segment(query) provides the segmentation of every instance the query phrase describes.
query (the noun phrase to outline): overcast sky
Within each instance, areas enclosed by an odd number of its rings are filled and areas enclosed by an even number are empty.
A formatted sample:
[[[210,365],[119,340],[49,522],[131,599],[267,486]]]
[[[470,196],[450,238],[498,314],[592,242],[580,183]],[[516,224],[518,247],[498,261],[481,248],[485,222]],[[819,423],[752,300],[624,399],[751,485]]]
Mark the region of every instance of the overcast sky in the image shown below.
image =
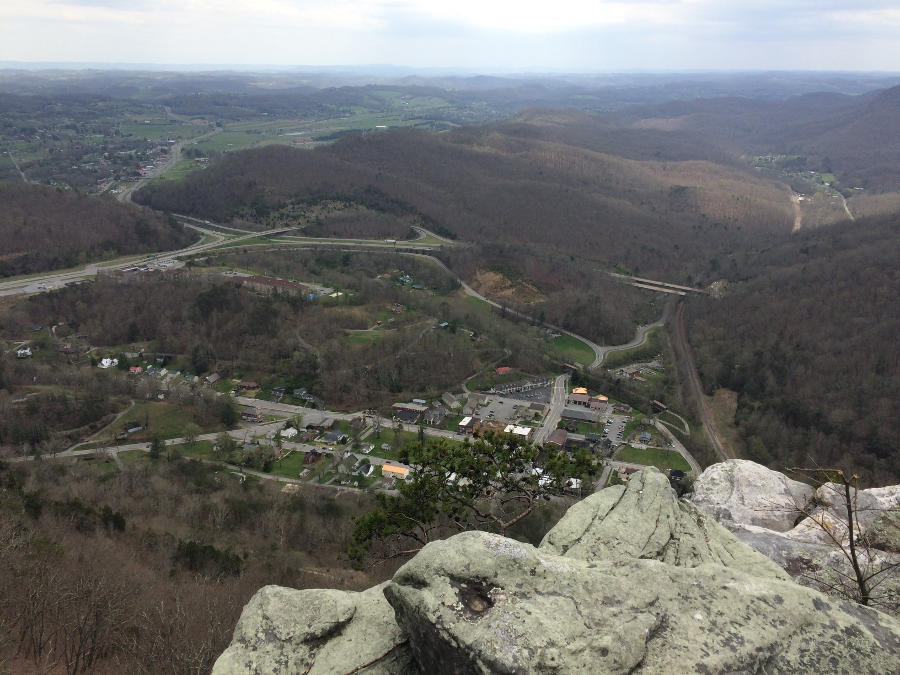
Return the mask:
[[[900,0],[538,0],[0,0],[0,60],[188,64],[227,64],[338,65],[391,64],[416,67],[462,67],[484,71],[535,70],[592,71],[710,69],[900,70]]]

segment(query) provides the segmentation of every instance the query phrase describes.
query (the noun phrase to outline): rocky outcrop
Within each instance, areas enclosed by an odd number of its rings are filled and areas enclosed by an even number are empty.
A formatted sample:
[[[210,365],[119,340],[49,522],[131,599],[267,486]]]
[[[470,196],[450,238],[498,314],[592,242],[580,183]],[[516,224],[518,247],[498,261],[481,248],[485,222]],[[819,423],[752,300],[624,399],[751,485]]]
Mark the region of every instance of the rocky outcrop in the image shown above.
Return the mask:
[[[736,494],[753,494],[755,502],[770,503],[800,501],[796,496],[796,486],[791,486],[787,493],[782,486],[790,484],[783,475],[743,460],[740,471],[729,469],[730,462],[709,467],[695,482],[702,487],[700,493],[692,496],[691,501],[715,516],[739,539],[777,564],[797,582],[815,589],[831,592],[838,587],[850,593],[858,593],[855,573],[847,554],[849,539],[845,487],[831,483],[823,484],[812,494],[812,488],[806,488],[804,496],[813,494],[804,505],[805,517],[787,531],[753,525],[751,517],[733,517],[741,511],[722,505],[734,500],[711,499],[709,495],[722,494],[716,487],[722,484],[722,475],[727,474]],[[864,576],[873,575],[870,590],[874,604],[895,613],[900,611],[900,577],[892,568],[900,562],[900,486],[855,491],[850,488],[850,497],[854,506],[855,536],[859,544],[857,554]],[[767,495],[763,484],[777,484],[774,495]],[[770,476],[768,481],[760,481],[758,476]]]
[[[706,564],[715,564],[748,572],[762,577],[787,578],[780,568],[739,541],[721,525],[698,511],[692,504],[675,499],[667,478],[653,468],[633,475],[627,486],[612,486],[572,506],[561,520],[545,537],[540,546],[545,552],[590,562],[653,559],[675,566],[690,567]]]
[[[699,510],[723,523],[757,526],[780,532],[790,531],[816,494],[813,488],[753,462],[745,460],[729,460],[712,466],[702,472],[695,482],[690,500]]]
[[[832,673],[900,673],[900,622],[875,610],[831,598],[793,582],[780,566],[742,542],[688,502],[679,501],[660,472],[650,468],[632,477],[628,485],[608,488],[573,506],[537,548],[493,534],[472,531],[430,544],[402,567],[389,582],[360,594],[321,590],[299,591],[270,587],[261,590],[244,610],[231,645],[216,664],[213,675],[260,673],[303,675],[365,673],[369,675],[432,674],[679,674],[686,673],[826,675]],[[752,524],[740,531],[758,537],[756,549],[780,543],[815,548]],[[822,556],[835,551],[820,546]]]
[[[361,593],[354,593],[327,589],[297,590],[269,585],[258,591],[244,609],[235,630],[232,643],[216,662],[212,675],[342,675],[353,672],[368,675],[406,675],[417,672],[405,633],[400,630],[394,618],[394,611],[384,598],[385,583]]]
[[[900,672],[900,623],[873,610],[835,601],[789,581],[762,577],[712,564],[686,568],[649,560],[590,562],[556,555],[492,534],[472,532],[430,544],[398,572],[385,591],[423,672],[441,675],[480,673],[632,673],[668,675],[675,673],[892,673]]]

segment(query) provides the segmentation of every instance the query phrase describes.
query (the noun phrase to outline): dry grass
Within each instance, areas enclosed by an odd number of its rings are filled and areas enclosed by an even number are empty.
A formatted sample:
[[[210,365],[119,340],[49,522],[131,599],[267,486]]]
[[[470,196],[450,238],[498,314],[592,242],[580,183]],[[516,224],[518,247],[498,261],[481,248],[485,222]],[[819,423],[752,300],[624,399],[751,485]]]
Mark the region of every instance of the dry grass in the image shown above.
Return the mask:
[[[737,392],[722,388],[718,388],[712,397],[706,397],[707,404],[714,423],[716,425],[719,436],[724,444],[731,450],[734,456],[739,457],[745,454],[743,444],[738,435],[737,428],[734,424],[735,413],[737,409]]]

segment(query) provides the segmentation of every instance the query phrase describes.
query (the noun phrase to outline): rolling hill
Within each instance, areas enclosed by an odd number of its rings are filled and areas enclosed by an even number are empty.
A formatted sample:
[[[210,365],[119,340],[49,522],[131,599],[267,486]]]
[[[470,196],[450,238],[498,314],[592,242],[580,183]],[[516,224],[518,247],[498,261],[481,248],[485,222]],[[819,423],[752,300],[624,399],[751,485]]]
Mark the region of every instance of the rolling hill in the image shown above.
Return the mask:
[[[261,148],[227,156],[216,165],[179,183],[156,184],[141,191],[136,199],[159,210],[181,212],[222,221],[248,216],[278,226],[290,225],[290,207],[310,199],[334,198],[357,205],[375,201],[374,208],[382,213],[400,209],[471,242],[519,244],[523,242],[560,253],[581,256],[634,271],[683,279],[707,267],[723,251],[760,242],[771,234],[790,230],[792,219],[788,187],[758,175],[709,144],[655,130],[619,130],[600,117],[573,111],[529,110],[505,123],[458,129],[442,135],[410,130],[349,136],[329,146],[310,151],[281,147]]]
[[[140,211],[109,199],[83,196],[69,191],[31,184],[15,183],[0,185],[0,253],[0,276],[12,276],[68,268],[76,265],[133,253],[145,253],[182,248],[196,239],[174,220],[146,210]]]

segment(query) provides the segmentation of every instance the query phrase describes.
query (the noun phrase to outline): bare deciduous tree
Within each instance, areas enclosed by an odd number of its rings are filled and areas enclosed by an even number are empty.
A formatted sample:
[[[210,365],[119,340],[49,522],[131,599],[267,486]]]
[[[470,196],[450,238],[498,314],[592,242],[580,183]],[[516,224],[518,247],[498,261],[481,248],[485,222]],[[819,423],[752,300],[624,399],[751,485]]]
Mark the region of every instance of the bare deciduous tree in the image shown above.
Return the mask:
[[[860,506],[859,500],[859,475],[849,476],[839,469],[792,469],[793,472],[810,480],[826,493],[826,506],[832,503],[832,511],[814,503],[812,507],[795,503],[797,510],[807,517],[802,523],[823,533],[823,539],[839,553],[843,563],[823,566],[813,564],[802,574],[811,584],[830,594],[894,613],[900,612],[900,598],[897,587],[900,582],[900,556],[875,548],[875,542],[864,523],[873,521],[873,511],[887,513],[885,509]],[[900,502],[891,510],[900,511]]]

